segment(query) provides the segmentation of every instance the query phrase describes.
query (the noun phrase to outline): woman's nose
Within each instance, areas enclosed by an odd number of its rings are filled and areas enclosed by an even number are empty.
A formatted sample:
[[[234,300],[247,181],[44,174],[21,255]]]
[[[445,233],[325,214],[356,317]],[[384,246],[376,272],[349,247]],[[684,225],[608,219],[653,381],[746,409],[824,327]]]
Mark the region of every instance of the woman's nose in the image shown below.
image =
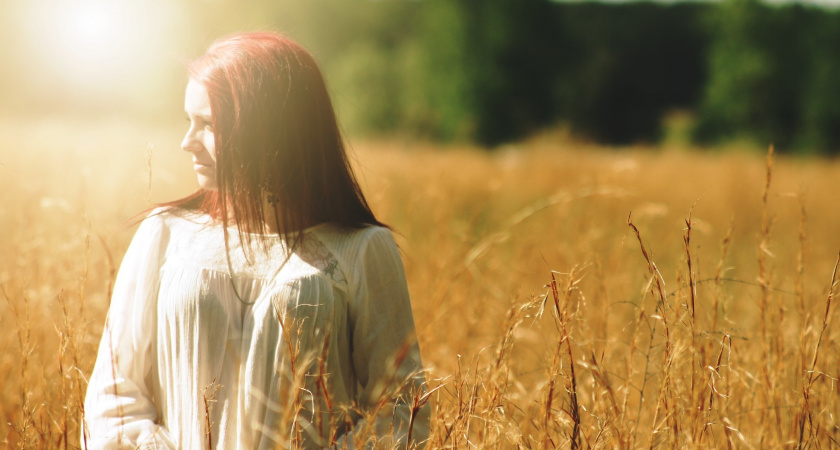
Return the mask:
[[[190,126],[190,128],[187,132],[181,143],[182,150],[192,153],[196,152],[199,147],[197,146],[199,145],[194,126]]]

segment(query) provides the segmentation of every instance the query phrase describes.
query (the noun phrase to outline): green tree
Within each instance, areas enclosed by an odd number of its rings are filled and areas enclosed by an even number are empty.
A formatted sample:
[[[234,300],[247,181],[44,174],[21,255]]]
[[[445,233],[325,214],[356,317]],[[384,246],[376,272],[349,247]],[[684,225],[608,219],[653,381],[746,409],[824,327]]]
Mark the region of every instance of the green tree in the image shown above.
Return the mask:
[[[763,145],[773,143],[784,149],[793,144],[803,124],[801,104],[813,63],[812,46],[808,36],[817,24],[820,12],[797,5],[781,7],[770,7],[753,0],[728,0],[712,10],[708,20],[712,38],[708,60],[709,78],[701,105],[697,136],[701,141],[717,141],[741,137],[749,138]]]
[[[579,132],[602,142],[621,144],[659,139],[661,118],[670,109],[691,108],[698,100],[705,77],[704,62],[706,34],[697,18],[707,6],[695,4],[664,6],[651,3],[634,3],[626,5],[582,4],[563,5],[561,9],[563,27],[571,42],[565,46],[562,56],[562,76],[556,80],[557,102],[564,118]]]
[[[802,110],[802,125],[797,142],[801,148],[821,150],[833,153],[840,152],[840,90],[840,14],[835,12],[820,14],[818,25],[811,30],[809,46],[813,49],[812,58],[812,69],[807,75],[800,106]]]

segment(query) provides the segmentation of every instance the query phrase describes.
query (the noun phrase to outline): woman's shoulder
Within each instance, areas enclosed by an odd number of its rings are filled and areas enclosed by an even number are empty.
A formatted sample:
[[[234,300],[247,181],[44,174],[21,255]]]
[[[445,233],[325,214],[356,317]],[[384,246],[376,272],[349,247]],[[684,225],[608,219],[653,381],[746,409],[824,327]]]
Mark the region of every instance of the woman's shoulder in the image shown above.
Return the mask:
[[[345,227],[334,224],[321,224],[311,229],[310,234],[314,234],[321,241],[333,250],[339,253],[346,259],[356,259],[360,254],[365,252],[371,244],[377,246],[382,244],[387,245],[392,244],[396,247],[392,231],[388,228],[376,225],[367,225],[357,228]]]
[[[171,237],[175,235],[194,234],[195,230],[200,229],[208,224],[208,217],[191,211],[176,207],[163,206],[152,209],[144,218],[139,220],[139,226],[134,236],[134,240],[148,241],[151,245],[151,241],[169,242]]]
[[[386,227],[371,225],[356,228],[344,227],[333,224],[322,224],[310,229],[302,242],[302,249],[304,253],[319,254],[321,259],[335,260],[335,266],[350,285],[358,284],[368,268],[367,261],[389,255],[388,259],[399,258],[399,251],[393,237],[392,231]]]
[[[320,241],[342,262],[351,266],[357,264],[364,254],[375,247],[392,246],[396,249],[392,231],[385,227],[373,225],[367,225],[360,227],[346,227],[334,224],[322,224],[310,229],[305,240],[314,238]]]
[[[163,227],[168,228],[182,226],[186,224],[201,225],[207,225],[210,220],[208,215],[198,212],[174,206],[158,206],[151,210],[142,221],[141,226]]]

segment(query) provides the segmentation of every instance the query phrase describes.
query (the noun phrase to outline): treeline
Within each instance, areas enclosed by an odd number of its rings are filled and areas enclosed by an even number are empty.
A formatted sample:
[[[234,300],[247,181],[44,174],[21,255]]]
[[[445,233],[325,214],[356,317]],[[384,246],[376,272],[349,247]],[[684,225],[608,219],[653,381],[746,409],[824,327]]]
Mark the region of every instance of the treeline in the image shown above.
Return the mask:
[[[560,123],[568,124],[574,132],[600,142],[615,144],[660,141],[666,132],[666,116],[676,110],[689,119],[687,136],[695,142],[712,143],[744,138],[763,145],[773,143],[782,150],[840,152],[840,15],[832,11],[798,5],[770,6],[755,0],[726,0],[718,4],[682,3],[667,5],[642,2],[616,5],[596,3],[560,3],[543,0],[498,0],[344,1],[307,3],[313,9],[301,15],[321,24],[297,29],[325,65],[337,93],[337,101],[352,130],[378,132],[412,132],[440,139],[470,139],[493,146]]]
[[[235,30],[268,28],[287,32],[314,52],[325,70],[345,128],[352,133],[415,135],[438,140],[468,140],[491,146],[515,140],[546,127],[567,126],[576,134],[605,144],[654,143],[673,136],[676,127],[681,140],[709,144],[737,139],[775,145],[782,151],[840,152],[840,13],[796,4],[772,7],[757,0],[725,0],[715,3],[678,2],[669,4],[638,2],[615,4],[537,0],[220,0],[198,4],[189,0],[149,1],[161,12],[161,24],[149,27],[166,46],[157,50],[168,65],[155,66],[150,58],[138,61],[129,90],[101,84],[102,93],[77,90],[58,72],[48,73],[37,65],[37,39],[25,47],[25,24],[14,16],[24,3],[0,3],[0,59],[7,63],[0,66],[0,107],[16,111],[49,109],[52,105],[95,111],[135,109],[155,118],[170,108],[178,114],[183,90],[183,66],[174,59],[198,56],[212,39]],[[46,28],[35,37],[49,36]]]
[[[673,109],[691,109],[703,99],[708,41],[703,19],[708,7],[692,3],[664,6],[646,2],[615,6],[596,3],[557,3],[544,0],[428,0],[422,1],[338,1],[330,14],[354,20],[336,21],[346,31],[318,34],[319,27],[303,27],[314,32],[303,37],[326,67],[343,114],[352,130],[380,132],[412,132],[439,139],[471,139],[490,146],[516,139],[538,129],[561,122],[569,124],[576,133],[610,144],[659,140],[661,117]]]

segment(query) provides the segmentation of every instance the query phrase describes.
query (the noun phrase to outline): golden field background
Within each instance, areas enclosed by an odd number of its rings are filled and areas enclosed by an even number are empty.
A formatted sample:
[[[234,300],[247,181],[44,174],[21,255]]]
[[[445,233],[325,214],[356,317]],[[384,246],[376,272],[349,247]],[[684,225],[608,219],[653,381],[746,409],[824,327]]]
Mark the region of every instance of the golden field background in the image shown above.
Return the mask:
[[[423,357],[434,403],[431,448],[639,448],[643,447],[828,448],[840,445],[840,350],[836,301],[825,310],[840,245],[840,212],[834,194],[840,166],[835,159],[775,157],[766,198],[767,166],[763,151],[739,147],[706,150],[675,147],[609,149],[576,142],[558,131],[488,153],[471,147],[440,147],[404,140],[353,142],[357,166],[374,211],[397,231],[403,253]],[[0,120],[0,317],[1,441],[7,447],[58,448],[77,446],[83,394],[103,325],[111,283],[133,232],[127,221],[155,203],[187,194],[196,187],[189,156],[178,149],[182,130],[147,128],[118,120],[98,122]],[[652,264],[646,261],[628,217],[638,230]]]

